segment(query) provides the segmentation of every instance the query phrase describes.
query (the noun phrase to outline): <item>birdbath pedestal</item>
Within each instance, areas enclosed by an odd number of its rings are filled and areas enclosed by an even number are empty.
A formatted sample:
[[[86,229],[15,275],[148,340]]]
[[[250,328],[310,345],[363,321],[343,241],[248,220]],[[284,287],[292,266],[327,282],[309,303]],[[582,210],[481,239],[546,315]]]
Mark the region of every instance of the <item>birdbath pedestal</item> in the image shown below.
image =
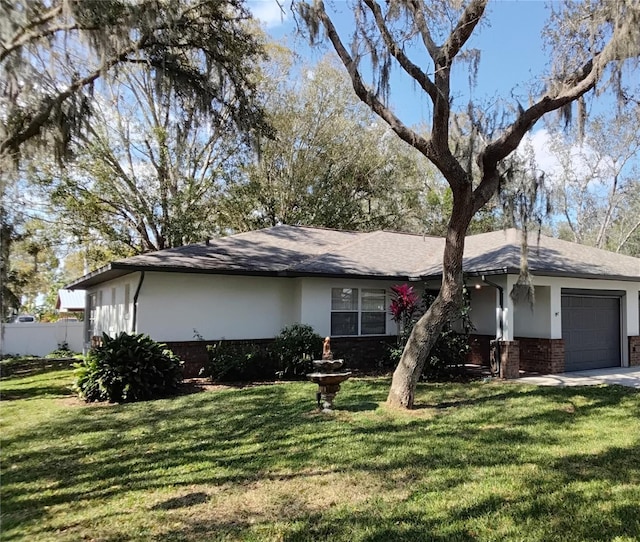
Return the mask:
[[[330,344],[328,336],[324,341],[323,350],[323,359],[312,362],[316,371],[312,373],[307,374],[307,378],[318,385],[317,400],[319,410],[326,413],[333,411],[333,402],[337,393],[340,389],[340,384],[346,380],[352,375],[350,371],[337,372],[342,367],[344,360],[340,359],[334,360],[330,350]]]

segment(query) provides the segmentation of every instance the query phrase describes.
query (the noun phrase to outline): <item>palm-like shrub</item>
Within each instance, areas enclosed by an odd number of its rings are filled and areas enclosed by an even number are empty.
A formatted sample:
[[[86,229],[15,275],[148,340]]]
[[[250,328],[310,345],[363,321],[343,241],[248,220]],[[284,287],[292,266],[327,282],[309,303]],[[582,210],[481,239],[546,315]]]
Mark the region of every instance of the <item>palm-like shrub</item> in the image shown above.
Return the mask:
[[[83,363],[77,365],[75,386],[81,398],[87,401],[131,402],[151,399],[170,395],[176,391],[182,379],[181,362],[165,345],[155,342],[146,335],[140,334],[128,334],[123,332],[113,338],[103,333],[102,345],[91,350]]]

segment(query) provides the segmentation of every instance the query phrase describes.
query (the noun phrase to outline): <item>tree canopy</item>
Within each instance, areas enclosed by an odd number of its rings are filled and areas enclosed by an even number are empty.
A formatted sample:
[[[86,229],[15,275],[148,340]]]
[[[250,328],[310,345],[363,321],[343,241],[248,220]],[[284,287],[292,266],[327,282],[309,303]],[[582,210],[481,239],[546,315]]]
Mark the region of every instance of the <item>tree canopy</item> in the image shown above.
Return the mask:
[[[262,42],[249,25],[250,15],[241,0],[144,0],[133,2],[122,0],[100,0],[64,1],[21,0],[17,2],[4,0],[0,4],[0,109],[3,121],[0,133],[0,158],[15,160],[30,147],[45,144],[60,158],[65,156],[71,136],[82,130],[91,111],[94,87],[101,78],[113,77],[124,65],[142,65],[153,73],[156,88],[160,91],[172,91],[181,99],[201,111],[238,126],[247,134],[265,129],[261,112],[254,101],[253,67],[263,56]]]
[[[276,131],[276,138],[263,142],[259,156],[254,160],[248,160],[240,174],[241,181],[230,185],[222,200],[220,225],[240,231],[282,224],[304,225],[367,231],[380,228],[422,232],[427,228],[424,195],[428,189],[440,191],[435,169],[422,157],[412,152],[406,144],[396,139],[352,93],[347,78],[334,61],[326,59],[314,65],[292,62],[289,54],[281,54],[281,58],[266,70],[270,75],[261,85],[267,119]]]

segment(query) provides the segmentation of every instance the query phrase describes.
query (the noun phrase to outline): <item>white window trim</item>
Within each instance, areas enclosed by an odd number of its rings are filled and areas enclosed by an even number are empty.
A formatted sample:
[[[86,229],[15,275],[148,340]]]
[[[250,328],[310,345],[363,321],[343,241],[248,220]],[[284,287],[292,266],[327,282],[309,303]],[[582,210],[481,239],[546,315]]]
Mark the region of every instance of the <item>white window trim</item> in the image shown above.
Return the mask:
[[[331,321],[333,313],[357,313],[357,334],[340,335],[331,333],[332,337],[382,337],[386,336],[388,332],[387,328],[388,304],[389,294],[386,288],[362,287],[359,286],[355,287],[350,286],[336,287],[335,286],[330,288],[330,296],[333,297],[333,289],[339,290],[346,289],[357,290],[358,294],[357,301],[357,309],[330,309],[330,319],[329,326],[332,333],[332,323]],[[362,313],[378,313],[384,315],[384,329],[383,333],[367,334],[362,333]],[[373,291],[384,292],[384,310],[380,311],[362,310],[362,297],[364,291]]]

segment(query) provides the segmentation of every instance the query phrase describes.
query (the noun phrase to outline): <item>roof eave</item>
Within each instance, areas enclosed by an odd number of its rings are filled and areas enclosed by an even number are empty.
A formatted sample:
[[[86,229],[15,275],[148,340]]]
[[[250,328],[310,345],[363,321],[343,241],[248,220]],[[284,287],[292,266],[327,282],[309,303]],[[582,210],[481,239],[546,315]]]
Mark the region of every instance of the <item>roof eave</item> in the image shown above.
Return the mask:
[[[223,269],[209,269],[186,267],[181,267],[130,265],[118,262],[114,262],[76,280],[64,287],[71,290],[84,289],[135,272],[158,272],[200,274],[221,275],[302,278],[306,277],[372,280],[417,281],[436,280],[442,279],[442,273],[417,275],[407,274],[384,274],[349,272],[303,272],[284,269],[280,270],[245,270]],[[611,275],[532,269],[531,273],[536,276],[589,279],[600,280],[614,280],[631,282],[640,281],[640,277],[620,275]],[[474,277],[485,275],[519,274],[520,270],[514,267],[503,267],[505,268],[465,271],[465,276]]]
[[[68,290],[83,289],[135,272],[158,272],[220,275],[300,278],[306,277],[327,278],[333,278],[379,280],[411,280],[415,278],[404,274],[384,275],[372,273],[342,272],[335,273],[331,272],[303,272],[284,269],[280,270],[245,270],[223,269],[208,269],[188,267],[181,267],[130,265],[114,262],[82,277],[64,287]]]

